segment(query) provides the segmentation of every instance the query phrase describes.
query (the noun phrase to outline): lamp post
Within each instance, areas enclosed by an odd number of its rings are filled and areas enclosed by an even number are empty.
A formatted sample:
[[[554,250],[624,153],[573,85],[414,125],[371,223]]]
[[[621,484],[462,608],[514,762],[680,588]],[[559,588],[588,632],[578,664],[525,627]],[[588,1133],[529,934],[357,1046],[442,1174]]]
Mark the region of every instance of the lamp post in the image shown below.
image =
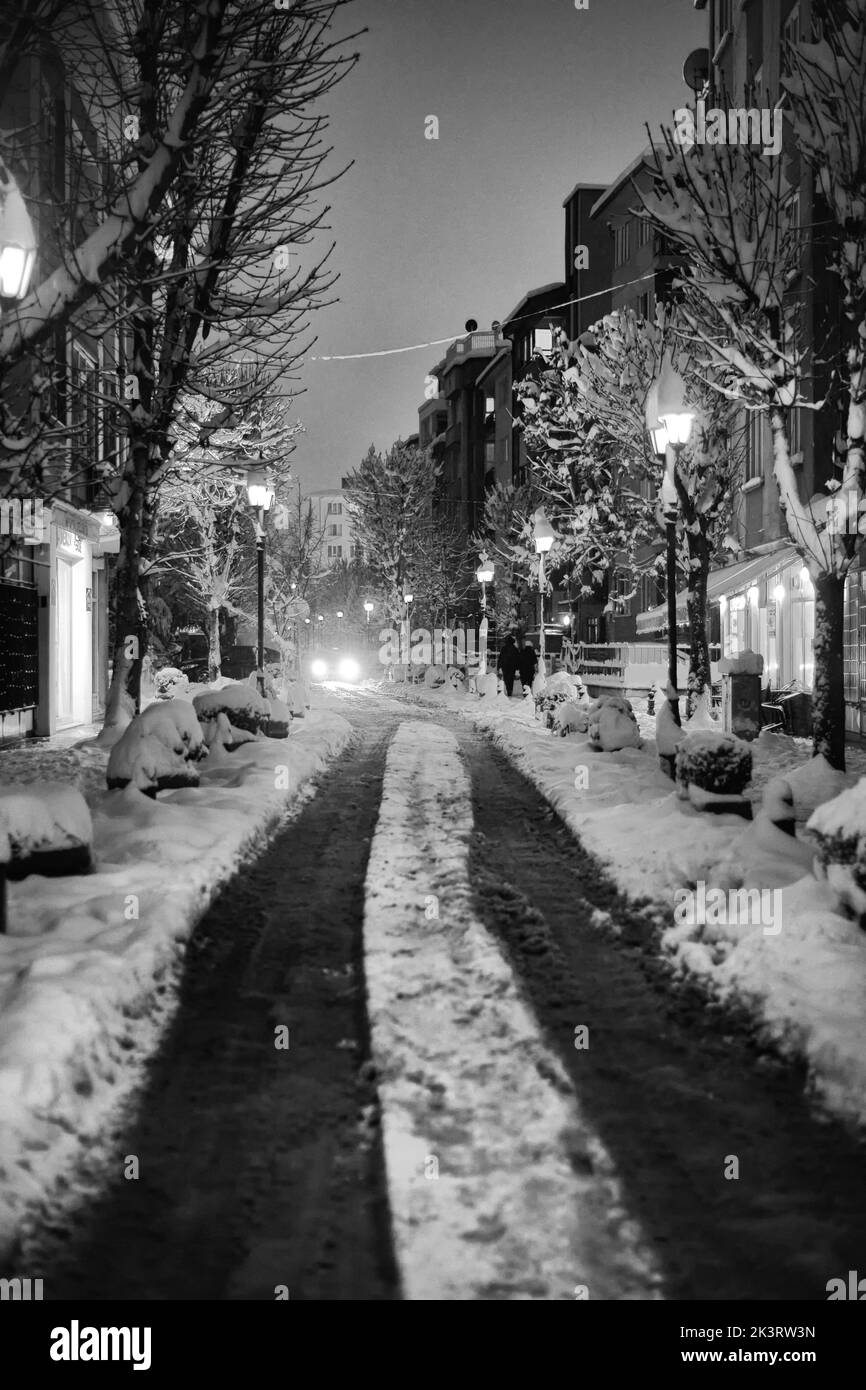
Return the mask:
[[[0,157],[0,308],[4,301],[13,302],[25,298],[36,260],[36,240],[33,225],[16,180],[5,162]]]
[[[406,609],[405,627],[406,631],[406,645],[405,650],[406,660],[405,665],[409,665],[411,656],[411,606],[413,602],[414,596],[411,590],[404,590],[404,602]]]
[[[259,692],[264,697],[265,689],[264,666],[264,557],[265,546],[264,514],[271,506],[275,494],[268,484],[265,468],[260,467],[247,470],[247,489],[250,505],[257,509],[256,534],[257,560],[257,589],[258,611],[257,657]]]
[[[544,556],[552,549],[555,533],[541,506],[535,511],[533,529],[535,546],[539,561],[539,573],[538,577],[540,606],[540,667],[542,674],[546,676],[544,613],[544,595],[546,584]]]
[[[493,564],[483,550],[480,554],[480,563],[476,571],[476,578],[481,586],[481,601],[482,617],[479,629],[479,674],[485,675],[487,666],[487,646],[489,625],[488,624],[486,587],[488,583],[492,583],[495,575]]]
[[[681,453],[691,434],[695,413],[685,407],[685,386],[670,362],[665,360],[658,384],[654,386],[648,405],[647,423],[656,455],[665,461],[665,471],[659,494],[660,504],[665,526],[668,633],[668,698],[675,724],[681,724],[678,700],[677,614],[676,591],[676,533],[679,508],[675,480],[675,475]]]

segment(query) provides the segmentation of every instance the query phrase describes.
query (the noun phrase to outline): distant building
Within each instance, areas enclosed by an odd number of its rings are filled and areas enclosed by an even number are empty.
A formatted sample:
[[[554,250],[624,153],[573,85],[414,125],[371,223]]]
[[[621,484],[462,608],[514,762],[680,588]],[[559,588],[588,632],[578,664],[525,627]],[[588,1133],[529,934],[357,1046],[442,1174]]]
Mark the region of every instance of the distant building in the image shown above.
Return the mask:
[[[318,553],[318,561],[320,573],[341,562],[349,563],[358,557],[359,547],[354,537],[347,495],[342,489],[316,491],[310,494],[308,499],[313,509],[315,535],[322,537]]]

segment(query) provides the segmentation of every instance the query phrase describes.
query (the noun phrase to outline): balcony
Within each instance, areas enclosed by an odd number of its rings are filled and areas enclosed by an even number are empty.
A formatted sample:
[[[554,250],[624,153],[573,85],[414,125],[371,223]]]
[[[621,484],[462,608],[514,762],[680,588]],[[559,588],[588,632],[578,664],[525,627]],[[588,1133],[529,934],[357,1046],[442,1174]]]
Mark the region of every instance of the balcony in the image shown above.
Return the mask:
[[[445,372],[458,362],[473,356],[490,356],[504,346],[506,341],[503,336],[492,331],[477,331],[456,340],[447,351],[445,359]]]

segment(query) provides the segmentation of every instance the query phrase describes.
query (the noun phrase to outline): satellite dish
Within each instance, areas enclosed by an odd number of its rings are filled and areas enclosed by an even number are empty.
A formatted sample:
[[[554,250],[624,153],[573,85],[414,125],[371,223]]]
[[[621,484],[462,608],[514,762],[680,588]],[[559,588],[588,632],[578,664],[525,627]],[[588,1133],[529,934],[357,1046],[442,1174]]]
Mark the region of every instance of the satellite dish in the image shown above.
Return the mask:
[[[465,322],[465,330],[468,334],[477,331],[478,325],[474,319],[470,318]]]
[[[710,57],[708,48],[697,48],[690,53],[684,62],[683,71],[683,78],[686,85],[695,92],[701,92],[709,77],[710,65]]]

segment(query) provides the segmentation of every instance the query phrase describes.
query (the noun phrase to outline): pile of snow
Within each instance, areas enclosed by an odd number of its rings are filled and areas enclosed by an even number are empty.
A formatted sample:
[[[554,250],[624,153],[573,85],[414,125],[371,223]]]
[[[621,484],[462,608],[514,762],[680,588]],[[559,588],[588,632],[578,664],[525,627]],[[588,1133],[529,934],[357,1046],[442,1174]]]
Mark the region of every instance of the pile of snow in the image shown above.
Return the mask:
[[[131,784],[152,798],[161,791],[199,785],[198,761],[208,754],[202,729],[191,704],[179,698],[152,704],[134,719],[111,750],[106,774],[109,789],[122,789]]]
[[[61,782],[32,782],[0,788],[0,863],[9,866],[9,872],[14,874],[14,865],[31,857],[57,851],[84,850],[89,851],[83,858],[88,861],[93,832],[90,813],[83,795],[76,788]]]
[[[818,847],[818,857],[822,872],[840,910],[853,915],[862,926],[866,926],[866,777],[813,812],[806,827],[814,834]]]
[[[630,702],[624,696],[610,695],[599,698],[588,710],[588,732],[591,747],[606,752],[614,752],[627,748],[641,748],[643,744],[637,722]]]
[[[559,705],[554,712],[554,728],[564,737],[571,733],[586,733],[589,726],[589,708],[587,704],[568,701]]]
[[[187,695],[189,691],[189,680],[185,673],[178,668],[170,667],[163,667],[153,676],[153,688],[157,699],[169,699],[179,695]]]
[[[233,727],[255,734],[264,729],[270,718],[270,708],[267,700],[252,685],[240,683],[230,683],[216,690],[212,689],[196,695],[192,701],[196,715],[203,725],[211,720],[215,720],[220,713],[224,713]]]

